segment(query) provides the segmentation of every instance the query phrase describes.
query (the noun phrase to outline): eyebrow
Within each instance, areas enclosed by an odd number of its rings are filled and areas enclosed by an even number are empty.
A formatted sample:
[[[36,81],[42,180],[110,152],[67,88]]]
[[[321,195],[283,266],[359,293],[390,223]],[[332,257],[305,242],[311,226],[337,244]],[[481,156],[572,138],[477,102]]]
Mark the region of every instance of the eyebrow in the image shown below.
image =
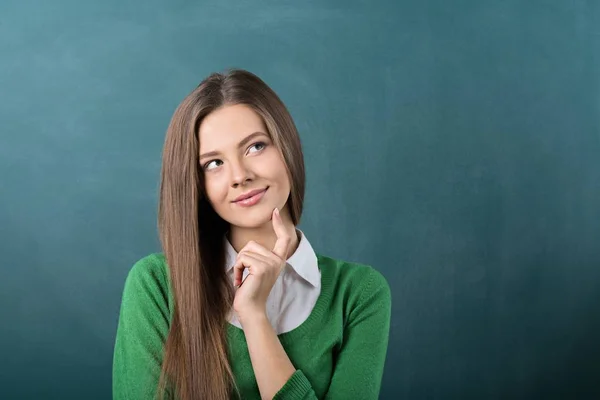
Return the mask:
[[[238,149],[241,148],[254,138],[258,136],[268,136],[266,133],[258,131],[253,133],[249,135],[243,139],[238,143]],[[202,159],[208,157],[216,156],[220,154],[218,151],[211,151],[200,155],[200,159]]]

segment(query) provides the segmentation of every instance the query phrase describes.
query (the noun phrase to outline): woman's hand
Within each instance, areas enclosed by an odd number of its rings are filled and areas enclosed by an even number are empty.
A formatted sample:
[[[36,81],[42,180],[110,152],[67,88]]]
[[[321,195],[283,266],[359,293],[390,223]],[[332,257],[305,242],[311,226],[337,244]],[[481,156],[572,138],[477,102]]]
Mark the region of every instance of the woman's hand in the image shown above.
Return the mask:
[[[245,317],[250,319],[254,315],[266,315],[266,302],[270,292],[278,277],[286,264],[288,247],[291,239],[286,230],[278,209],[275,209],[272,216],[272,221],[277,240],[274,247],[271,251],[253,241],[248,242],[239,252],[234,267],[234,285],[240,287],[236,290],[233,307],[241,323]],[[242,283],[243,272],[246,267],[249,273]]]

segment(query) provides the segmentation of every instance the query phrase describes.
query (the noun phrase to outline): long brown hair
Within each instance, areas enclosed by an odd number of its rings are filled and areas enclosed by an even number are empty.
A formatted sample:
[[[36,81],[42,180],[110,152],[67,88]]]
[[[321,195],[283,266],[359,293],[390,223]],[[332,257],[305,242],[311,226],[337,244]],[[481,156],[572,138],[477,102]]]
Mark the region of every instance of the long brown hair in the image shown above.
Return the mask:
[[[226,333],[228,316],[233,303],[233,289],[225,270],[224,236],[230,225],[220,218],[209,203],[204,191],[204,178],[199,163],[199,127],[204,117],[224,105],[246,104],[261,116],[274,143],[283,156],[291,186],[290,195],[287,203],[293,223],[298,225],[302,213],[305,187],[305,170],[300,140],[294,123],[286,107],[273,90],[255,75],[247,71],[235,69],[220,73],[211,74],[177,106],[167,131],[163,153],[159,201],[158,220],[160,238],[169,269],[169,278],[175,304],[169,332],[164,348],[164,358],[157,395],[162,398],[166,390],[182,400],[208,399],[213,400],[224,400],[229,398],[236,387],[228,356]]]

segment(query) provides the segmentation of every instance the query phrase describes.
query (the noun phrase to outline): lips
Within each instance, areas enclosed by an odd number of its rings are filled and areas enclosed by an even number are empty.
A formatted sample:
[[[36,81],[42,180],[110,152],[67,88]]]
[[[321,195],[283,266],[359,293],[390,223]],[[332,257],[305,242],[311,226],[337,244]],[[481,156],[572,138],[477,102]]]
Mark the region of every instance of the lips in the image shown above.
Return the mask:
[[[252,197],[267,190],[267,188],[263,188],[265,189],[258,189],[247,192],[237,197],[233,202],[239,202],[241,201]]]

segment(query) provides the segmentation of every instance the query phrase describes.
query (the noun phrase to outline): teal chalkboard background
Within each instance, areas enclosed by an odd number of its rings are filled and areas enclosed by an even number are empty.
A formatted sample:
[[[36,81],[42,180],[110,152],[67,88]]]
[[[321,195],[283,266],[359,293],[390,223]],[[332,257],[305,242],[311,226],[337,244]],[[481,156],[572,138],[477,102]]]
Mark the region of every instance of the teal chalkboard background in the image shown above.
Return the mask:
[[[386,276],[393,290],[393,317],[381,399],[527,398],[589,398],[600,394],[600,117],[600,1],[422,1],[149,1],[1,0],[0,11],[0,399],[110,399],[112,350],[125,274],[137,259],[159,249],[155,225],[160,158],[165,130],[176,105],[208,73],[238,66],[257,73],[280,94],[297,122],[303,142],[307,166],[306,207],[301,226],[318,252],[371,264]]]

